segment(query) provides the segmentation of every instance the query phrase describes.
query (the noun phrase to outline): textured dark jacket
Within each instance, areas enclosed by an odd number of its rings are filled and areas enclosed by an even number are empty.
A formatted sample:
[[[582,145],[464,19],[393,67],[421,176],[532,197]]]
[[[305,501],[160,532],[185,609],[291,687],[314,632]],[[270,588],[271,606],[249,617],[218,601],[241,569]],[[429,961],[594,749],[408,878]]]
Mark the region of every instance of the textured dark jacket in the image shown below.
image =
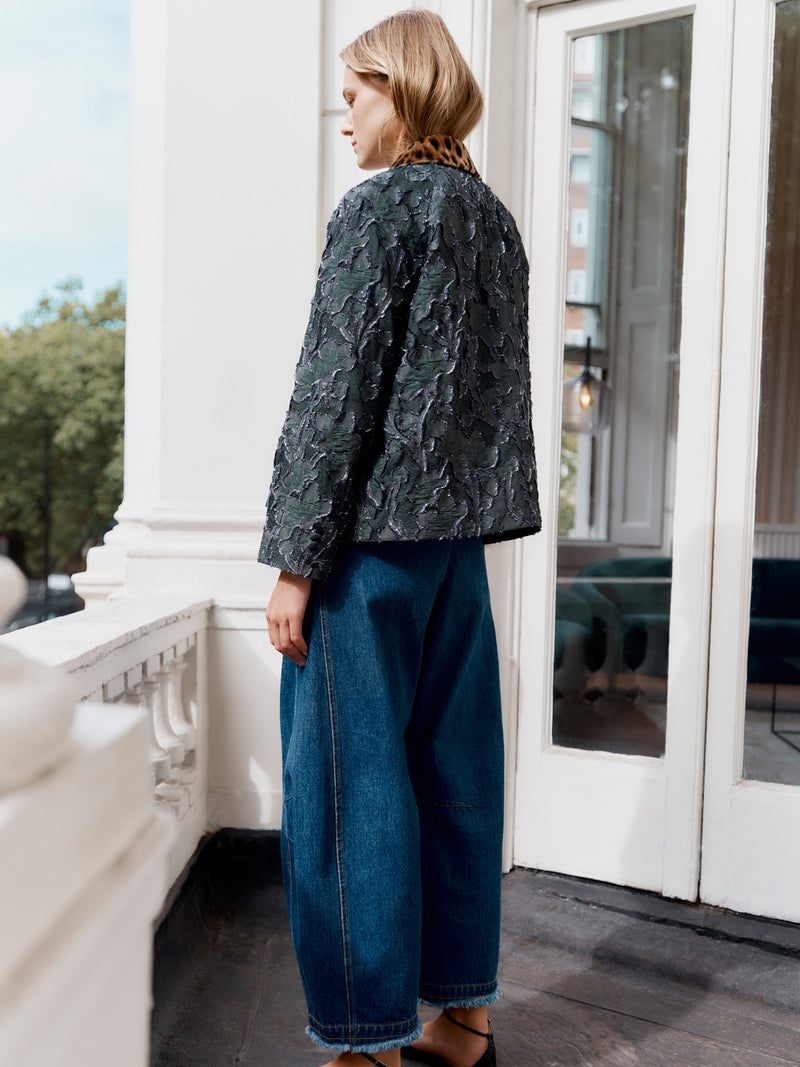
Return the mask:
[[[460,141],[442,163],[437,138],[412,147],[391,169],[369,178],[346,194],[330,220],[308,327],[296,372],[294,390],[276,453],[259,561],[306,577],[326,578],[342,545],[348,541],[418,540],[480,536],[488,543],[536,532],[540,526],[531,414],[528,348],[528,263],[513,217],[478,176]]]

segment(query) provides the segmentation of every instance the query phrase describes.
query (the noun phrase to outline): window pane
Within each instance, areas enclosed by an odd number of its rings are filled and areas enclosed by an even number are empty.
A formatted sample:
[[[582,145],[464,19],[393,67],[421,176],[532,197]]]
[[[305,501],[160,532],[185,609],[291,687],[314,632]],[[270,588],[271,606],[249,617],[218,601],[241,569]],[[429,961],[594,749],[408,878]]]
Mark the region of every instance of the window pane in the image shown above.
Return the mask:
[[[758,458],[745,726],[744,777],[800,785],[800,490],[800,423],[795,416],[800,389],[800,347],[797,340],[800,323],[800,89],[800,0],[787,0],[777,6],[773,77],[769,169]]]
[[[671,577],[672,461],[674,457],[678,335],[691,20],[688,16],[578,39],[574,42],[569,186],[568,191],[564,380],[584,376],[589,408],[604,387],[611,389],[611,423],[584,433],[566,419],[562,436],[553,725],[553,742],[564,746],[658,756],[664,753]]]

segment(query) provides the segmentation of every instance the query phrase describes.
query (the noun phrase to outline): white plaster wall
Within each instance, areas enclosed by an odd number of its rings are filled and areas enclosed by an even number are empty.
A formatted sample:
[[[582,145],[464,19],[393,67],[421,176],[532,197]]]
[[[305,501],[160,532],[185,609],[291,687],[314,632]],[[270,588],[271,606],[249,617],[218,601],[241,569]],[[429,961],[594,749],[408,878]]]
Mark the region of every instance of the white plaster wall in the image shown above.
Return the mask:
[[[213,830],[222,827],[276,828],[280,826],[282,802],[280,738],[279,733],[279,691],[281,658],[267,642],[262,609],[240,610],[217,608],[212,613],[212,634],[209,659],[209,702],[214,711],[210,720],[209,736],[210,770],[208,801],[208,829]]]
[[[133,192],[130,267],[129,407],[125,510],[183,510],[261,514],[267,478],[307,314],[316,265],[319,75],[317,70],[319,7],[317,0],[299,0],[283,7],[278,25],[272,6],[257,0],[231,0],[223,6],[206,0],[135,0],[133,7]],[[311,60],[299,74],[295,49],[298,40]]]
[[[175,162],[167,169],[164,290],[170,297],[163,342],[169,357],[162,382],[169,461],[163,472],[162,497],[179,505],[212,502],[215,508],[261,507],[267,465],[274,449],[274,428],[279,428],[307,314],[316,248],[314,205],[318,162],[316,129],[317,77],[313,67],[299,75],[294,49],[298,39],[314,58],[318,3],[302,0],[282,7],[280,21],[262,0],[236,0],[222,5],[204,0],[171,0],[173,15],[168,35],[167,136]]]

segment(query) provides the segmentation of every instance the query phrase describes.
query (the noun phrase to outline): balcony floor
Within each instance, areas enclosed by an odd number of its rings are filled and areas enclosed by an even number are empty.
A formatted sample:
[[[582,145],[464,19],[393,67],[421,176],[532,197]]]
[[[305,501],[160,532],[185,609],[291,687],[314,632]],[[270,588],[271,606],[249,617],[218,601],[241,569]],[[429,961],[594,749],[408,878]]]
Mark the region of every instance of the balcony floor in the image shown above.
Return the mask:
[[[518,868],[505,877],[500,981],[505,995],[491,1010],[500,1067],[551,1067],[613,1065],[748,1067],[800,1063],[800,926],[741,916],[710,907],[666,901],[656,895]],[[277,835],[268,832],[222,831],[205,840],[190,874],[155,936],[152,1067],[315,1067],[326,1058],[304,1035],[305,1009],[286,918],[281,880]]]

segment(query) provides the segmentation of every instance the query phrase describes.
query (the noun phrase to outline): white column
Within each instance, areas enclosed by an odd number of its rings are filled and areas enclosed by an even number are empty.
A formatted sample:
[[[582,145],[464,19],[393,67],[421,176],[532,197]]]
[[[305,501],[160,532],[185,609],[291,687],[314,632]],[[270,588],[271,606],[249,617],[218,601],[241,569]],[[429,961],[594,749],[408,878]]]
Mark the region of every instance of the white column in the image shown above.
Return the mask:
[[[116,526],[104,546],[90,551],[86,574],[76,576],[76,587],[90,608],[109,596],[183,592],[213,598],[217,607],[209,633],[211,718],[215,744],[209,773],[211,825],[277,826],[280,815],[280,760],[277,725],[279,658],[268,643],[263,613],[276,573],[256,562],[273,456],[288,403],[314,287],[318,258],[321,3],[305,0],[278,7],[259,0],[132,0],[131,112],[132,164],[126,368],[125,491]]]
[[[257,0],[234,0],[224,5],[204,0],[132,0],[132,163],[126,395],[125,495],[108,545],[91,553],[86,576],[76,578],[82,596],[114,589],[187,588],[263,600],[269,573],[255,562],[273,453],[286,408],[316,271],[319,116],[319,2],[303,0],[280,9]]]

